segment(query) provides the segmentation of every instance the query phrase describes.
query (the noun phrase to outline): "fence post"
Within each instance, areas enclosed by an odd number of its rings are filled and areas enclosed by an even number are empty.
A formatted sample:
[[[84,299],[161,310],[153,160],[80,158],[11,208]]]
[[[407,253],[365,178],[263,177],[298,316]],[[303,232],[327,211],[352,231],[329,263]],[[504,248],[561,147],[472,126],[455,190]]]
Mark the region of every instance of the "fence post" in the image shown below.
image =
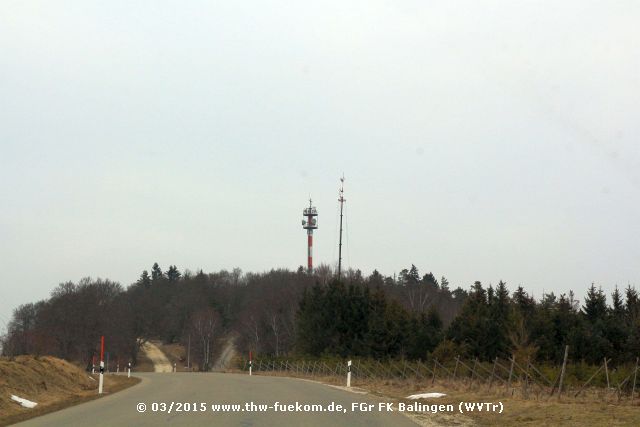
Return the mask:
[[[347,364],[347,387],[350,388],[351,386],[351,368],[352,362],[350,359]]]
[[[507,393],[510,387],[511,389],[511,384],[514,366],[515,360],[514,356],[512,354],[511,359],[511,363],[510,367],[509,376],[507,384]]]
[[[473,382],[475,375],[475,370],[477,363],[478,360],[477,357],[474,360],[474,365],[473,365],[471,378],[469,384],[469,389],[471,389],[473,384]]]
[[[494,379],[496,367],[498,361],[498,357],[496,355],[494,362],[493,368],[492,370],[490,382],[488,390],[492,390],[491,389]]]
[[[608,392],[610,387],[610,383],[608,369],[607,359],[605,356],[604,361],[604,365],[606,378],[607,384],[607,392]]]
[[[437,358],[435,359],[434,360],[433,374],[432,379],[432,386],[435,382],[436,373],[437,363]]]
[[[525,381],[523,386],[524,398],[528,400],[528,393],[529,377],[530,357],[528,357],[527,360],[526,368],[525,373]]]
[[[632,390],[631,397],[631,404],[633,404],[634,396],[636,386],[636,382],[638,367],[638,363],[639,359],[637,356],[636,361],[636,363],[634,373],[634,377]]]
[[[558,398],[560,398],[562,391],[562,387],[565,373],[568,354],[568,350],[569,346],[567,345],[566,344],[565,349],[564,356],[561,371],[558,389]]]
[[[453,373],[453,378],[451,379],[455,380],[456,378],[457,371],[459,363],[459,355],[456,356],[456,361]]]

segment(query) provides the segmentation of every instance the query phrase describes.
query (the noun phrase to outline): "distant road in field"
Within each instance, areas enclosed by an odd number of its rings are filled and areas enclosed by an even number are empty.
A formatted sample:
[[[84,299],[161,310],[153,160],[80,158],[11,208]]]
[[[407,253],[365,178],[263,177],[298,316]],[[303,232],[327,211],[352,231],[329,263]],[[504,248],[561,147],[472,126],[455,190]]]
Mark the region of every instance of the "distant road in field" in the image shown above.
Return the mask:
[[[378,403],[383,401],[371,396],[353,393],[313,382],[290,378],[263,376],[249,376],[245,374],[199,373],[140,373],[141,383],[121,392],[24,422],[20,426],[87,426],[94,427],[175,425],[180,426],[316,426],[320,427],[359,426],[417,426],[409,418],[397,412],[378,411]],[[347,413],[311,412],[276,412],[272,409],[262,412],[247,412],[245,405],[250,403],[272,405],[276,402],[283,404],[320,404],[326,407],[333,402],[347,408]],[[203,412],[177,412],[175,404],[172,412],[153,412],[154,402],[169,405],[173,402],[197,404],[206,403],[207,409]],[[211,404],[237,404],[245,411],[231,412],[213,412]],[[351,412],[353,402],[375,405],[371,412]],[[139,403],[146,404],[146,411],[142,414],[136,409]]]
[[[154,372],[161,372],[171,373],[173,369],[170,362],[166,356],[159,347],[152,343],[147,341],[143,344],[142,349],[146,356],[150,359],[154,366]]]
[[[235,338],[236,337],[232,336],[228,338],[223,350],[216,361],[213,367],[214,370],[224,370],[230,366],[233,358],[236,354],[235,345]]]

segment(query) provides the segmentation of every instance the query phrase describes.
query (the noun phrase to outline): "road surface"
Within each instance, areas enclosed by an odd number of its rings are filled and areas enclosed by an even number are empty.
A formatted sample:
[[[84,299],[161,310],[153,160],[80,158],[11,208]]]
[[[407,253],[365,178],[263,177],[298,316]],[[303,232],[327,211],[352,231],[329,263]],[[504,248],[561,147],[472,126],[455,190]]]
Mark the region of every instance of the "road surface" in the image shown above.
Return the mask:
[[[20,426],[83,426],[98,427],[175,425],[180,426],[326,426],[336,427],[343,426],[417,426],[409,418],[397,412],[378,411],[378,404],[383,401],[371,396],[353,393],[318,383],[290,378],[236,374],[210,373],[174,373],[170,374],[140,373],[141,383],[120,392],[24,422]],[[256,405],[261,404],[273,405],[277,402],[288,404],[320,404],[326,406],[333,402],[347,408],[347,412],[276,412],[270,409],[265,412],[248,412],[245,405],[252,402]],[[206,412],[176,412],[174,407],[173,413],[153,412],[153,403],[164,403],[168,406],[173,402],[206,403]],[[234,412],[212,412],[211,404],[238,404],[246,411]],[[372,412],[351,412],[353,402],[374,405]],[[146,412],[140,414],[136,407],[138,403],[146,403]]]

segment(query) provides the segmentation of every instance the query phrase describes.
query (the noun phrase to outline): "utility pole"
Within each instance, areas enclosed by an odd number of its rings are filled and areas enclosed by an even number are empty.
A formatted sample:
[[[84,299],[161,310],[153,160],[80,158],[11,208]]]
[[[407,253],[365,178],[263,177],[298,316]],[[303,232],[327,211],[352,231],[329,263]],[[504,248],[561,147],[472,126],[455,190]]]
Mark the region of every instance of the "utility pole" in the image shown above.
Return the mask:
[[[341,254],[342,248],[342,242],[343,220],[343,205],[346,200],[344,197],[344,180],[345,180],[344,176],[340,179],[341,183],[341,187],[339,191],[339,197],[338,201],[340,202],[340,220],[339,243],[339,251],[338,274],[338,281],[341,277],[341,264],[342,258]]]

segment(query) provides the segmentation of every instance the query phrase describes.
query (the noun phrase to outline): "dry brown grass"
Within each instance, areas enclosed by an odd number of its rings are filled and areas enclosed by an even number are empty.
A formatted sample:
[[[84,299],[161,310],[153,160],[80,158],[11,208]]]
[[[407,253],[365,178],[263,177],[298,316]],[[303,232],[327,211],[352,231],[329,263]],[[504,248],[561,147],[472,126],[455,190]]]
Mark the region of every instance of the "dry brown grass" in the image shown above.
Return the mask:
[[[412,414],[411,418],[423,426],[467,426],[471,425],[488,426],[640,426],[640,399],[636,398],[634,404],[630,404],[628,398],[619,403],[615,394],[593,389],[578,398],[564,396],[560,399],[532,390],[529,394],[530,399],[525,399],[518,393],[507,392],[504,386],[498,387],[494,386],[489,392],[486,385],[469,387],[468,383],[461,381],[436,382],[431,386],[431,381],[397,380],[375,380],[354,378],[352,384],[356,390],[360,389],[373,395],[409,403],[414,401],[406,399],[406,396],[419,393],[436,392],[447,393],[445,397],[419,401],[426,404],[452,404],[457,411],[459,402],[502,402],[504,406],[504,413],[469,413],[465,414],[444,412],[436,414],[432,413]],[[256,372],[257,375],[273,375],[295,377],[310,379],[328,384],[345,386],[345,378],[330,376],[319,376],[313,377],[277,371],[275,372]]]
[[[139,351],[137,357],[137,363],[132,367],[132,371],[137,372],[154,372],[154,366],[152,361],[147,357],[143,351]]]
[[[97,392],[97,374],[93,380],[86,372],[78,367],[66,361],[52,357],[19,356],[13,359],[0,358],[0,426],[10,424],[57,410],[98,397]],[[137,383],[139,379],[133,378],[128,379],[124,376],[105,375],[105,394],[115,392]],[[10,399],[11,394],[39,403],[37,407],[33,409],[24,408]]]
[[[170,344],[164,344],[160,342],[154,342],[168,358],[172,365],[175,363],[177,371],[180,372],[186,371],[185,367],[187,358],[187,352],[184,346],[180,344],[176,343]]]

